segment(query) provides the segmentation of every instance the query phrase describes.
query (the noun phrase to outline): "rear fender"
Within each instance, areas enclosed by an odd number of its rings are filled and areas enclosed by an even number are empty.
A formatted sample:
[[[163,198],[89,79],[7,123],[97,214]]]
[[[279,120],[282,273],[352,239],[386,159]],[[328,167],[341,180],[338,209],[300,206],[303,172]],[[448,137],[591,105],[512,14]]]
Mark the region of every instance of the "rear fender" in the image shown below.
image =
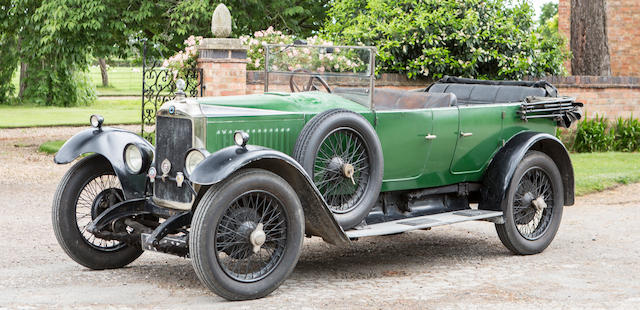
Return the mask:
[[[144,167],[149,167],[150,162],[143,165],[143,171],[139,174],[131,174],[125,165],[123,153],[125,148],[128,144],[135,144],[145,152],[149,154],[149,162],[153,157],[154,147],[147,141],[133,132],[115,128],[103,127],[100,129],[92,128],[82,131],[66,141],[54,157],[54,162],[58,164],[65,164],[70,162],[82,154],[91,153],[95,153],[103,156],[109,161],[117,176],[122,186],[124,194],[126,199],[142,198],[145,194],[145,189],[146,175]]]
[[[336,245],[350,243],[349,239],[336,221],[322,196],[300,164],[284,153],[262,147],[249,145],[244,148],[237,146],[227,147],[212,154],[196,166],[189,176],[190,181],[196,184],[207,186],[215,184],[224,180],[234,172],[243,168],[261,168],[272,172],[283,178],[293,187],[301,201],[305,218],[305,228],[307,234],[319,236],[328,242]]]
[[[492,160],[484,175],[482,194],[478,209],[492,210],[501,211],[502,202],[506,199],[506,195],[509,184],[518,165],[525,155],[530,150],[534,150],[542,152],[549,156],[555,163],[561,173],[564,190],[564,201],[563,205],[569,206],[574,204],[574,173],[570,157],[562,142],[550,134],[534,132],[522,132],[511,138],[497,153]]]

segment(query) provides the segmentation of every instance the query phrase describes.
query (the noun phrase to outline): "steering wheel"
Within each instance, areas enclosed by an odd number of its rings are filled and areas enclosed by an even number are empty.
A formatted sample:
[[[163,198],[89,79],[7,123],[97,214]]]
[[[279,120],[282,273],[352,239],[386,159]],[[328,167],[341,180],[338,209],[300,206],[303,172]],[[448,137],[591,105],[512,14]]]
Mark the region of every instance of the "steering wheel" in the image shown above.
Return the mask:
[[[289,82],[290,88],[292,92],[316,91],[321,88],[313,82],[318,81],[323,88],[329,93],[332,93],[332,91],[325,79],[319,75],[315,74],[311,74],[308,70],[302,69],[298,69],[292,72],[301,72],[305,73],[310,74],[308,81],[302,86],[297,83],[294,79],[297,75],[292,75]]]

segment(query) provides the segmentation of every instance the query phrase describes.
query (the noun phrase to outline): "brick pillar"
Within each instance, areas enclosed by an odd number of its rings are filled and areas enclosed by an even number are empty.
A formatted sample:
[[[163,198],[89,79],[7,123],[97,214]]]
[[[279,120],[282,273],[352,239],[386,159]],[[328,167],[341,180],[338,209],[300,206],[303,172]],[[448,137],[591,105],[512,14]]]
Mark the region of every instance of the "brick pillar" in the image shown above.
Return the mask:
[[[243,46],[239,39],[227,38],[205,38],[198,48],[199,54],[197,62],[197,67],[202,69],[203,73],[204,96],[217,96],[240,95],[246,94],[246,79],[247,47]]]
[[[559,33],[565,37],[566,41],[566,46],[567,50],[570,50],[571,26],[571,0],[559,0],[558,9],[558,27]],[[571,59],[564,61],[564,64],[568,74],[571,75]]]

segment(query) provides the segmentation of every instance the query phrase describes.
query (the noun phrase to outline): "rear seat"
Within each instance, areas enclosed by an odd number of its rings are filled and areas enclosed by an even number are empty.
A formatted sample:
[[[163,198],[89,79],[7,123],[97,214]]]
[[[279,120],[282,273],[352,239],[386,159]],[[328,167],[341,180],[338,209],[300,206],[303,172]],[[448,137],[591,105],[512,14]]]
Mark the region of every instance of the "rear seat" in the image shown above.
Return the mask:
[[[483,81],[448,77],[431,85],[427,91],[430,93],[452,93],[456,95],[458,105],[479,104],[507,103],[524,101],[526,97],[533,96],[551,96],[555,97],[558,91],[551,85],[544,81],[532,82],[492,81]],[[450,81],[460,81],[464,83],[453,83]],[[529,84],[531,85],[515,85],[512,84]],[[485,85],[493,82],[494,85]],[[511,84],[513,85],[499,85],[501,84]]]

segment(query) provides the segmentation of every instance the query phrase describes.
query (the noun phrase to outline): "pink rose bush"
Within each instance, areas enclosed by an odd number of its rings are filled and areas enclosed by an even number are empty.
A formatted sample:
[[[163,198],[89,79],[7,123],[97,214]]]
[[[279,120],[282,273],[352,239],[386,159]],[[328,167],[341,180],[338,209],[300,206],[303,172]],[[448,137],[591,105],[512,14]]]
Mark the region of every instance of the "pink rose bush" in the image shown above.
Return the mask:
[[[162,67],[163,67],[169,70],[173,73],[174,79],[176,79],[180,73],[190,70],[195,69],[198,55],[197,54],[197,48],[200,44],[204,37],[198,36],[194,36],[192,35],[184,41],[185,46],[186,45],[185,49],[170,57],[164,61]]]
[[[272,48],[270,56],[271,71],[291,71],[299,69],[304,69],[313,72],[358,72],[366,69],[366,63],[358,56],[354,50],[334,48],[332,53],[322,53],[316,48],[290,48],[285,50],[281,53],[276,53]],[[267,29],[255,32],[252,36],[241,36],[240,38],[242,43],[248,46],[247,56],[249,60],[247,67],[248,70],[264,70],[264,63],[266,48],[266,44],[293,44],[296,38],[290,35],[286,35],[279,31],[274,30],[272,26]],[[308,45],[324,46],[329,47],[334,46],[333,42],[321,38],[316,35],[305,39]]]

